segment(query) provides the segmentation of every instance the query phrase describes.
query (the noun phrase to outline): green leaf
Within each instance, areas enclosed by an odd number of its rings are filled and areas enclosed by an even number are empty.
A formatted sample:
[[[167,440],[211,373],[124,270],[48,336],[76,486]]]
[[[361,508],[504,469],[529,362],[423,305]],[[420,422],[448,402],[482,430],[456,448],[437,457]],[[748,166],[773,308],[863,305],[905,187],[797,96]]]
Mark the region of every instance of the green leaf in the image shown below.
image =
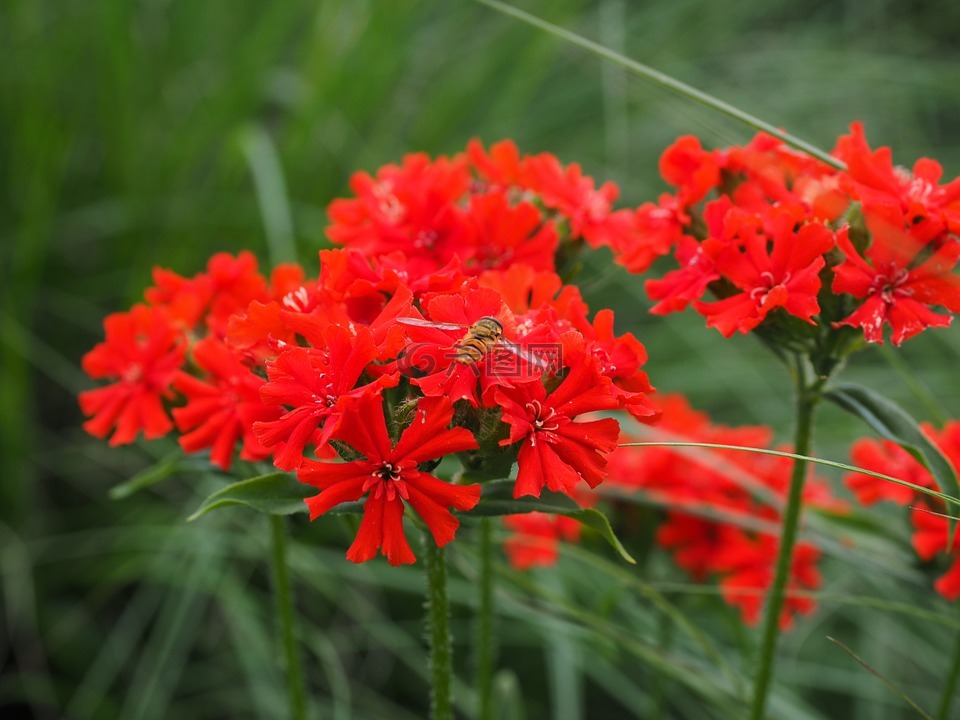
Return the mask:
[[[604,514],[593,508],[580,508],[574,500],[564,494],[544,492],[541,498],[528,497],[505,499],[496,499],[484,500],[473,509],[461,516],[474,517],[498,516],[536,512],[550,513],[572,518],[591,528],[601,535],[622,558],[633,565],[637,561],[632,557],[615,535],[608,519]]]
[[[955,504],[960,505],[960,486],[955,469],[936,445],[926,437],[915,420],[896,404],[879,394],[865,387],[850,383],[841,383],[832,388],[823,395],[842,408],[859,417],[884,438],[896,443],[930,471],[941,492],[949,496]],[[950,543],[956,528],[956,519],[950,518]]]
[[[119,500],[130,496],[141,490],[156,484],[177,472],[182,456],[182,452],[178,451],[168,455],[152,466],[138,473],[128,480],[113,487],[109,490],[108,495],[112,500]]]
[[[213,493],[202,502],[196,511],[186,519],[192,522],[214,509],[230,505],[243,505],[264,513],[275,515],[286,515],[308,511],[303,498],[318,494],[316,489],[300,482],[291,474],[283,472],[275,472],[233,483]]]

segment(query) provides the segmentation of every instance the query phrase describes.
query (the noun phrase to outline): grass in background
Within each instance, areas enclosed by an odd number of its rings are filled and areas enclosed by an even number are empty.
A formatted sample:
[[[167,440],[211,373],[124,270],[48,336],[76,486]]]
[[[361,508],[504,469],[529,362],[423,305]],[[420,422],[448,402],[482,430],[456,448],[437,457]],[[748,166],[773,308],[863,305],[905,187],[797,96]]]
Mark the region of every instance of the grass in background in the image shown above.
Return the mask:
[[[106,491],[167,453],[164,443],[112,449],[83,435],[74,395],[84,386],[78,358],[100,338],[102,316],[136,302],[157,263],[193,275],[214,251],[252,249],[265,261],[288,240],[308,265],[323,242],[324,205],[345,191],[349,173],[398,160],[405,152],[455,153],[473,136],[489,141],[511,136],[527,152],[547,150],[621,184],[625,203],[638,203],[661,192],[655,159],[678,134],[694,132],[710,146],[744,141],[749,131],[558,41],[469,2],[386,3],[362,0],[267,4],[237,0],[101,3],[8,0],[0,6],[0,517],[3,622],[0,626],[0,709],[14,717],[139,718],[272,717],[281,700],[261,533],[249,532],[242,512],[185,526],[182,520],[219,477],[186,472],[125,501],[109,501]],[[664,71],[824,147],[859,118],[874,145],[889,144],[904,165],[927,153],[941,160],[948,178],[960,174],[960,95],[955,82],[960,5],[944,1],[924,8],[895,2],[737,3],[538,0],[516,5]],[[649,602],[625,590],[624,568],[592,568],[572,550],[556,576],[519,576],[504,568],[501,695],[517,717],[579,717],[575,706],[556,707],[559,678],[577,678],[583,696],[612,715],[647,707],[649,717],[703,717],[701,699],[678,692],[678,672],[694,666],[723,699],[729,690],[719,669],[703,666],[704,649],[677,629],[660,638]],[[310,525],[297,517],[294,556],[311,689],[324,718],[420,717],[426,693],[421,635],[419,570],[347,566],[338,547],[347,536],[335,522]],[[771,705],[776,717],[831,717],[837,707],[855,719],[911,717],[898,700],[823,636],[843,630],[853,650],[932,711],[957,628],[923,616],[824,597],[821,612],[785,638],[780,671],[792,680]],[[650,377],[662,391],[682,390],[718,421],[764,423],[790,431],[784,372],[748,338],[723,339],[692,315],[654,318],[636,279],[610,269],[607,255],[590,258],[580,278],[593,305],[615,307],[620,330],[634,330],[650,351]],[[955,619],[958,613],[930,595],[928,574],[911,559],[903,537],[875,538],[886,567],[838,556],[830,566],[825,596],[871,596]],[[644,572],[731,657],[752,639],[705,588],[684,585],[661,558]],[[945,415],[960,415],[957,330],[927,332],[902,351],[909,371],[931,389]],[[855,357],[847,377],[884,390],[921,418],[931,414],[876,350]],[[859,431],[826,409],[817,432],[817,453],[840,460]],[[469,556],[464,551],[454,601],[470,605]],[[468,677],[467,627],[455,628],[460,676]],[[543,652],[560,637],[562,667],[547,668]],[[471,689],[454,689],[465,706]]]

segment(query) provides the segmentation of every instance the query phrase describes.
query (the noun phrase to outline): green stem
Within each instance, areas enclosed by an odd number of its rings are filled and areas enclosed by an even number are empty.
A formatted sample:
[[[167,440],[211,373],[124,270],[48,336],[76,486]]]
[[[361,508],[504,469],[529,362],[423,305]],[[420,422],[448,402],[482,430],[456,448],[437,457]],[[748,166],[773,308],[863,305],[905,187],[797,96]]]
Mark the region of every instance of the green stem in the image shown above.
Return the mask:
[[[753,702],[750,716],[751,720],[763,720],[766,701],[773,672],[776,645],[779,637],[779,621],[785,598],[785,591],[791,573],[793,552],[802,508],[802,495],[808,462],[804,459],[795,458],[786,506],[784,510],[779,550],[775,568],[775,574],[765,610],[762,632],[759,662],[754,688]],[[820,399],[820,392],[826,380],[822,377],[809,381],[803,359],[797,356],[795,377],[797,394],[796,401],[795,454],[808,455],[811,448],[814,411]]]
[[[485,518],[480,521],[480,542],[479,603],[476,627],[476,679],[478,698],[478,720],[493,720],[492,683],[495,654],[493,624],[493,570],[492,566],[493,556],[492,523],[491,519]]]
[[[449,603],[447,593],[447,569],[444,549],[437,547],[431,535],[424,533],[427,579],[427,599],[428,637],[430,652],[431,686],[431,720],[453,720],[451,682],[452,684],[452,662],[451,635],[449,625]]]
[[[957,635],[956,644],[950,670],[944,685],[942,694],[937,713],[937,720],[945,720],[948,718],[951,704],[957,687],[958,679],[960,679],[960,635]]]
[[[307,720],[306,696],[296,637],[295,615],[291,581],[287,561],[287,542],[285,522],[282,516],[271,515],[272,543],[272,557],[277,615],[280,627],[285,659],[290,715],[294,720]]]

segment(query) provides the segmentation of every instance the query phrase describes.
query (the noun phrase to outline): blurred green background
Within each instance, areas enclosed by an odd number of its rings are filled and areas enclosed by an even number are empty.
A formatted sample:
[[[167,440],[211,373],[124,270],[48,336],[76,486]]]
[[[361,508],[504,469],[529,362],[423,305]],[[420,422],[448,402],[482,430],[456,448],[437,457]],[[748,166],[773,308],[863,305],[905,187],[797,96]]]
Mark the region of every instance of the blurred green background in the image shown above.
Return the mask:
[[[107,490],[170,452],[169,442],[112,449],[82,433],[75,394],[90,385],[79,369],[80,356],[101,338],[102,318],[138,300],[155,264],[192,276],[214,251],[252,249],[266,265],[293,253],[312,269],[324,241],[325,205],[346,192],[350,173],[398,160],[406,152],[454,153],[471,139],[513,138],[524,152],[549,151],[621,186],[624,204],[637,204],[666,190],[655,169],[658,155],[678,134],[696,133],[708,147],[744,142],[752,131],[527,26],[468,0],[335,1],[3,0],[0,9],[0,566],[3,582],[0,634],[0,713],[3,717],[148,718],[281,717],[283,699],[273,642],[265,568],[266,525],[247,515],[182,523],[199,498],[223,480],[207,472],[180,473],[146,493],[114,502]],[[708,3],[701,0],[527,0],[516,5],[692,84],[828,150],[852,120],[863,119],[872,145],[893,145],[895,159],[906,166],[924,154],[942,161],[947,179],[960,174],[960,3],[874,0]],[[325,717],[421,717],[425,708],[417,570],[343,567],[342,547],[349,532],[337,526],[313,527],[298,516],[295,561],[312,689]],[[591,257],[580,279],[593,308],[615,307],[620,330],[633,330],[648,347],[650,377],[661,390],[684,392],[721,422],[769,423],[789,438],[789,391],[785,373],[748,337],[725,341],[694,315],[652,319],[639,280],[612,268],[608,253]],[[513,631],[500,680],[506,704],[529,717],[578,717],[584,693],[615,715],[664,702],[647,661],[621,682],[610,673],[625,668],[608,647],[591,666],[578,643],[518,604],[508,615]],[[957,330],[929,332],[903,350],[913,380],[895,372],[882,352],[856,357],[847,376],[886,391],[922,418],[939,411],[909,387],[911,380],[927,386],[943,414],[960,416]],[[907,685],[933,704],[949,640],[936,625],[897,626],[862,608],[832,609],[837,623],[854,627],[881,669],[907,672]],[[854,718],[901,717],[900,703],[838,651],[825,671],[803,657],[800,633],[789,640],[793,676],[812,718],[835,700]],[[818,438],[820,455],[841,460],[859,429],[827,409]],[[852,588],[882,594],[901,581],[867,568]],[[678,699],[664,717],[720,717]],[[693,597],[729,634],[734,624],[711,600]],[[458,629],[458,662],[469,668],[469,627]],[[546,663],[541,645],[552,637],[565,641]],[[905,524],[893,543],[910,565]],[[454,595],[469,605],[469,571]],[[572,571],[542,583],[577,582]],[[582,601],[612,604],[614,595]]]

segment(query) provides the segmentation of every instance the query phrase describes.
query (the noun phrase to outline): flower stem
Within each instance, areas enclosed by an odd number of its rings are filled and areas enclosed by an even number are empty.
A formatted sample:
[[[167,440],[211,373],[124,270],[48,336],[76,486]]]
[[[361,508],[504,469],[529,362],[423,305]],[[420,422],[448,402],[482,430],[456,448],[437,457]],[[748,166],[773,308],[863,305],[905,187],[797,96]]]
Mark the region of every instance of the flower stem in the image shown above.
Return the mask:
[[[451,682],[452,684],[452,661],[451,638],[449,623],[449,605],[447,593],[447,569],[444,549],[437,547],[430,533],[424,533],[427,579],[427,599],[428,640],[430,651],[431,689],[431,720],[453,720]]]
[[[779,637],[779,621],[785,598],[785,591],[791,573],[793,552],[802,508],[802,493],[808,464],[806,460],[797,458],[794,462],[786,506],[783,512],[782,528],[774,579],[766,605],[763,623],[759,661],[754,688],[753,702],[750,716],[751,720],[763,720],[766,701],[773,672],[776,645]],[[814,412],[820,398],[820,392],[826,381],[826,377],[819,377],[809,380],[803,358],[797,357],[795,377],[796,383],[796,401],[795,454],[800,455],[810,455]]]
[[[306,696],[296,638],[295,615],[291,581],[287,561],[287,546],[286,527],[283,517],[271,514],[272,544],[272,561],[274,573],[274,587],[278,620],[280,627],[285,659],[290,716],[294,720],[307,720]]]
[[[943,687],[943,691],[936,716],[937,720],[945,720],[949,717],[950,708],[957,686],[958,679],[960,679],[960,634],[956,640],[956,645],[949,673]]]
[[[476,625],[476,683],[478,698],[478,720],[493,720],[492,688],[492,680],[495,655],[493,626],[493,579],[492,561],[493,557],[492,522],[488,517],[480,521],[480,561],[479,584],[479,604]]]

